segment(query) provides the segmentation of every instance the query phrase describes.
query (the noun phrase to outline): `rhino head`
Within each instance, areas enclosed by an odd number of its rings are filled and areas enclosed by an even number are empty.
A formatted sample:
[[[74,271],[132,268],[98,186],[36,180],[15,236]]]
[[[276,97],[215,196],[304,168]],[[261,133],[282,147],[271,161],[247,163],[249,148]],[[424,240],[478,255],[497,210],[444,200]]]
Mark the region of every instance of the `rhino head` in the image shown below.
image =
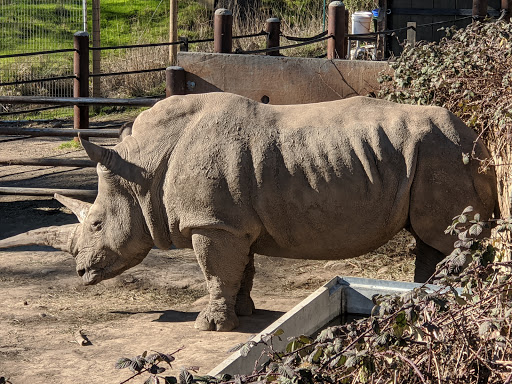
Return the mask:
[[[31,231],[0,241],[0,249],[26,245],[46,245],[70,253],[76,259],[76,270],[87,286],[116,276],[141,262],[154,244],[135,191],[143,183],[144,173],[140,168],[122,159],[116,151],[100,147],[82,139],[82,144],[90,158],[97,162],[98,184],[98,195],[93,204],[56,194],[55,198],[68,208],[77,216],[79,223],[60,226],[47,227]]]

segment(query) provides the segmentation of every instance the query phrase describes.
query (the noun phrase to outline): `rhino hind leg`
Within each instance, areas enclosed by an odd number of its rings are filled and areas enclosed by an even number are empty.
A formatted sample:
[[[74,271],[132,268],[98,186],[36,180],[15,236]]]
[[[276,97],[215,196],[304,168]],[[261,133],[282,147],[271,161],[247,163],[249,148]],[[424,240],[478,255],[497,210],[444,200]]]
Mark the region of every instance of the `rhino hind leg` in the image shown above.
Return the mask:
[[[251,276],[250,268],[246,268],[250,261],[250,248],[248,239],[238,237],[226,231],[214,229],[199,229],[193,231],[192,240],[194,251],[206,279],[210,298],[209,304],[198,316],[195,323],[195,328],[202,330],[230,331],[240,325],[235,309],[237,298],[241,289],[245,272]],[[242,292],[247,301],[248,286],[244,285]]]
[[[254,255],[252,252],[249,256],[249,261],[246,266],[244,272],[239,291],[236,298],[235,311],[237,315],[242,316],[248,316],[252,314],[255,308],[254,303],[250,295],[252,289],[255,272],[254,261]]]
[[[418,236],[413,233],[416,240],[416,245],[412,252],[416,257],[415,264],[414,282],[423,283],[428,281],[432,275],[436,272],[436,267],[438,263],[442,261],[445,257],[444,253],[441,252],[422,241]]]

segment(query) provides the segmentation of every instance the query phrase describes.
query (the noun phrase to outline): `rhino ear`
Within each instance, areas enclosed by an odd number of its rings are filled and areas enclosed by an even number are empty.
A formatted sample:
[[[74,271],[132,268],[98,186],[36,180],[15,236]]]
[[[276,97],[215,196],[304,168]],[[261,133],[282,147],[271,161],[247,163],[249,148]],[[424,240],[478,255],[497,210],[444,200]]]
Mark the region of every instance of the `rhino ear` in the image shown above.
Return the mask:
[[[132,163],[125,160],[114,150],[105,148],[94,144],[87,140],[81,138],[79,133],[80,142],[91,160],[100,164],[113,173],[129,181],[142,185],[145,181],[147,179],[145,170]]]
[[[83,222],[87,216],[87,215],[92,204],[78,200],[68,197],[55,193],[53,197],[73,212],[78,219],[80,223],[84,223]]]

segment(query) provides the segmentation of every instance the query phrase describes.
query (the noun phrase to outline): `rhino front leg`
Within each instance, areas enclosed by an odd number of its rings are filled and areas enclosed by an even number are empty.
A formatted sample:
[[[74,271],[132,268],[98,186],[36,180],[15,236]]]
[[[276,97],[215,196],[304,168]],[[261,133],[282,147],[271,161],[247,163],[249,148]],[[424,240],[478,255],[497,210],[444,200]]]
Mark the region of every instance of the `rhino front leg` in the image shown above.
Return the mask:
[[[238,326],[239,322],[235,310],[236,301],[242,285],[242,281],[246,267],[250,260],[249,242],[247,238],[239,238],[226,231],[213,229],[202,229],[193,231],[192,240],[194,251],[206,279],[210,300],[208,305],[199,315],[195,323],[196,329],[205,330],[230,331]]]

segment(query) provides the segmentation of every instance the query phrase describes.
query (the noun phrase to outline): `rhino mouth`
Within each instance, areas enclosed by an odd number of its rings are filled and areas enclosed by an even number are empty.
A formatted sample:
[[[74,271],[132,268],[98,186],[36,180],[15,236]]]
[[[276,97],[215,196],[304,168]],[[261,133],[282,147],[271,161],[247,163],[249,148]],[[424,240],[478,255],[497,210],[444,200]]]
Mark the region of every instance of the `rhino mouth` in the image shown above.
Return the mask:
[[[101,271],[90,269],[81,269],[77,271],[78,274],[82,279],[85,285],[94,285],[98,283],[103,280]]]

